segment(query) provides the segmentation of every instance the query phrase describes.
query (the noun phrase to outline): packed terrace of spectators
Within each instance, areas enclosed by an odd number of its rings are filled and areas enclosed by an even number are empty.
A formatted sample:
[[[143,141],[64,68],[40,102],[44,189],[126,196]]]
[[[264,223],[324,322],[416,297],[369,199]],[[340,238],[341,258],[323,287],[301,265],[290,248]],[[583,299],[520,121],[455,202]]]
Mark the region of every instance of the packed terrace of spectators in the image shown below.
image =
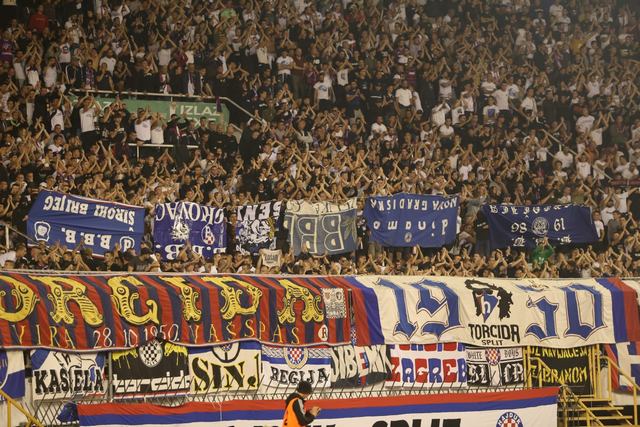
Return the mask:
[[[27,269],[325,274],[404,274],[554,277],[640,276],[640,116],[638,112],[640,64],[640,2],[620,0],[238,0],[45,0],[3,7],[4,26],[0,43],[1,144],[0,149],[0,217],[15,230],[24,232],[26,216],[40,188],[148,207],[147,241],[140,253],[118,249],[99,260],[84,248],[26,246],[26,241],[12,230],[9,247],[0,248],[0,266]],[[273,199],[340,200],[399,192],[427,194],[461,194],[460,230],[456,244],[440,249],[384,248],[369,240],[364,219],[358,222],[358,252],[333,257],[290,254],[285,238],[278,239],[283,255],[281,266],[265,267],[255,258],[231,251],[206,260],[186,246],[176,261],[162,262],[152,250],[150,231],[155,203],[184,200],[229,208],[229,238],[233,240],[235,206]],[[478,209],[484,203],[529,204],[583,204],[591,207],[600,242],[591,245],[555,248],[543,243],[530,252],[512,250],[490,251],[487,224]],[[95,90],[189,95],[213,103],[218,96],[232,99],[258,119],[234,114],[231,120],[241,125],[241,136],[232,127],[175,116],[165,119],[150,110],[127,111],[125,96],[103,109],[94,101]],[[142,144],[169,144],[173,148],[151,149]],[[140,158],[128,143],[142,145]]]

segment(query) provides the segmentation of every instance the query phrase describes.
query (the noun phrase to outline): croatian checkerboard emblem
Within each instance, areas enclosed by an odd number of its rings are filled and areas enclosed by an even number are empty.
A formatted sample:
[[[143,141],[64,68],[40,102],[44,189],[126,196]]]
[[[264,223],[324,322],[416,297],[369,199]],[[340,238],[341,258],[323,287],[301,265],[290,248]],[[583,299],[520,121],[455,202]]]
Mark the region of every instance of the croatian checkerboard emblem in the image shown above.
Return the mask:
[[[295,347],[293,348],[288,348],[284,349],[284,354],[285,360],[288,366],[293,369],[299,369],[303,367],[306,363],[308,359],[309,355],[308,349]]]
[[[486,361],[487,359],[488,364],[492,366],[496,366],[499,364],[500,360],[500,350],[496,348],[491,348],[493,349],[485,349]]]
[[[522,420],[515,412],[509,411],[501,415],[497,422],[496,427],[524,427]]]
[[[158,340],[150,341],[139,348],[139,356],[144,365],[150,368],[157,366],[161,361],[163,357],[163,352],[162,345]]]

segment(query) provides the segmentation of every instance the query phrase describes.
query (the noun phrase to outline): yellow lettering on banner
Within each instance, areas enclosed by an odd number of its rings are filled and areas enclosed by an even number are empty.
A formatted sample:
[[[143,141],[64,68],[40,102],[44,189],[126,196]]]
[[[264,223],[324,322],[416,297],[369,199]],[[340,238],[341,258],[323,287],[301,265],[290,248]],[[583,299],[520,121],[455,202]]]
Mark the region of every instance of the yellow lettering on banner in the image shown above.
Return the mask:
[[[247,282],[231,277],[223,276],[225,277],[203,277],[202,280],[216,285],[221,288],[221,294],[225,300],[225,303],[221,310],[223,319],[227,320],[231,320],[237,315],[252,315],[256,313],[263,292],[257,287]],[[235,288],[228,283],[233,283],[244,287],[251,298],[251,304],[247,307],[242,307],[240,300],[243,290]]]
[[[139,292],[132,292],[127,284],[137,287],[145,285],[136,278],[132,276],[125,276],[123,277],[113,277],[108,280],[108,284],[112,290],[111,298],[115,306],[118,313],[128,322],[133,325],[140,326],[150,322],[159,324],[158,311],[158,305],[156,301],[148,300],[144,303],[149,309],[147,313],[143,315],[136,314],[134,310],[134,301],[140,298]]]
[[[210,326],[209,337],[208,342],[218,342],[219,340],[215,326],[212,323]]]
[[[2,298],[7,294],[4,290],[0,292],[0,319],[12,322],[19,322],[27,318],[34,310],[39,299],[33,290],[27,285],[11,277],[5,276],[0,276],[0,280],[1,280],[10,285],[13,285],[13,288],[10,292],[14,298],[17,311],[13,312],[8,312],[2,303]]]
[[[29,276],[33,280],[40,281],[50,288],[51,293],[46,296],[53,303],[53,311],[49,314],[55,322],[63,322],[70,325],[74,323],[75,317],[73,313],[69,310],[68,303],[73,300],[78,306],[85,322],[89,325],[95,327],[103,323],[104,318],[96,306],[86,295],[86,286],[78,281],[66,277],[44,276]]]
[[[184,279],[180,277],[160,277],[160,279],[176,287],[180,290],[180,298],[183,304],[183,315],[185,320],[197,322],[201,320],[202,312],[198,308],[196,303],[200,296],[198,291],[185,283]]]
[[[315,321],[316,322],[322,322],[325,316],[320,308],[321,297],[318,295],[313,295],[308,288],[295,284],[288,279],[278,280],[278,283],[286,289],[285,295],[283,299],[284,305],[283,309],[278,311],[278,318],[281,324],[288,323],[295,323],[295,312],[294,307],[296,301],[301,300],[304,304],[304,308],[302,314],[302,320],[305,322]]]
[[[282,332],[279,326],[277,326],[273,333],[272,337],[271,338],[271,342],[276,343],[283,343],[282,334]],[[276,342],[276,337],[278,338]]]
[[[167,357],[172,356],[170,355],[174,353],[177,355],[183,355],[185,358],[188,357],[187,348],[183,346],[175,344],[169,342],[165,342],[167,343],[164,343],[164,356]]]

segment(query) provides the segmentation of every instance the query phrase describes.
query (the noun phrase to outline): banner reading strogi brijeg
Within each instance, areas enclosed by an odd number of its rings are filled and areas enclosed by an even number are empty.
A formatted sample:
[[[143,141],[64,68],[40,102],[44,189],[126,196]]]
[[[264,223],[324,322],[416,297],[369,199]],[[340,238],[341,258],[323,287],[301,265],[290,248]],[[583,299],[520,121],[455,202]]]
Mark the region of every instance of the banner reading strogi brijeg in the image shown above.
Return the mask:
[[[216,253],[224,252],[226,248],[226,223],[223,209],[189,202],[173,202],[160,204],[155,207],[153,238],[155,250],[161,253],[162,258],[166,260],[174,260],[186,243],[190,245],[193,250],[206,258],[210,258]]]
[[[118,244],[122,251],[132,248],[139,252],[144,230],[144,208],[135,206],[93,199],[46,190],[42,189],[29,213],[27,223],[27,235],[36,242],[45,242],[48,246],[58,243],[71,249],[82,243],[84,247],[92,250],[93,254],[100,255],[113,250]]]

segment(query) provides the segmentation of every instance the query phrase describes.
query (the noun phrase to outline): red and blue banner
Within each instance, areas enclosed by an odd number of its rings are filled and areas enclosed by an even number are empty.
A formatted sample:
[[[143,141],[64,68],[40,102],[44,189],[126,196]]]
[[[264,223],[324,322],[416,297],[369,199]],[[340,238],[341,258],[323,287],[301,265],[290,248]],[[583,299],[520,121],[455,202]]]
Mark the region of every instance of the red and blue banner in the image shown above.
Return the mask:
[[[348,427],[410,425],[460,427],[545,427],[556,424],[558,388],[552,387],[535,390],[466,394],[462,400],[459,394],[439,394],[415,396],[398,396],[391,399],[385,397],[332,400],[314,400],[306,403],[310,406],[319,406],[322,410],[313,425]],[[111,404],[77,405],[81,427],[161,426],[190,427],[248,427],[281,425],[284,409],[284,401],[240,400],[224,402],[190,403],[175,407],[165,407],[148,404]]]
[[[611,367],[611,381],[612,389],[621,392],[633,392],[634,385],[640,385],[640,342],[629,342],[605,346],[605,352],[620,368],[628,376],[622,375],[618,369],[614,366]],[[634,380],[631,383],[630,379]]]
[[[120,275],[102,275],[26,274],[9,273],[0,275],[0,348],[47,348],[80,351],[134,348],[156,338],[188,346],[205,346],[245,340],[251,340],[269,344],[298,346],[349,344],[351,326],[346,285],[346,279],[337,277],[266,277],[227,275],[172,275],[168,274]]]

